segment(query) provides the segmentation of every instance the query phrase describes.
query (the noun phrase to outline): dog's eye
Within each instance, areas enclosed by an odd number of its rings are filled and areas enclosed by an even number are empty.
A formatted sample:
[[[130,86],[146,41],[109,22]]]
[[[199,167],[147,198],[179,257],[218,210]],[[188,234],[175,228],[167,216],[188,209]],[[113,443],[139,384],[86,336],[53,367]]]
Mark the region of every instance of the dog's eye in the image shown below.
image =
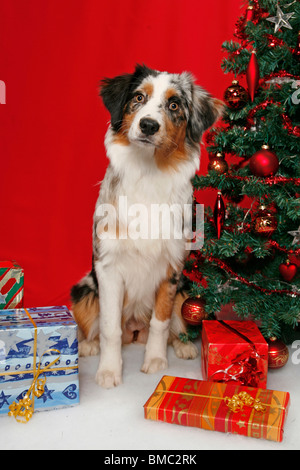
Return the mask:
[[[171,102],[169,105],[169,109],[172,111],[177,111],[179,107],[179,105],[175,102]]]
[[[135,97],[135,101],[139,103],[143,103],[145,100],[145,98],[143,94],[137,94]]]

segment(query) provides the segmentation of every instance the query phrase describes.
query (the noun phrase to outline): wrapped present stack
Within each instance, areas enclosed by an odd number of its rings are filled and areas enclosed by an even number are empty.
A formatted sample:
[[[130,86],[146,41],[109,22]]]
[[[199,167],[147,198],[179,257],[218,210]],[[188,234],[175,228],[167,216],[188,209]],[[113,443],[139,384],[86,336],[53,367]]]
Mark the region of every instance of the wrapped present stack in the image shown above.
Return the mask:
[[[0,414],[9,414],[18,420],[25,422],[29,420],[35,410],[45,410],[79,404],[77,326],[66,306],[55,307],[27,308],[8,310],[1,310],[0,315]]]
[[[19,308],[23,306],[24,280],[24,272],[22,268],[14,261],[0,261],[0,310],[4,309],[8,309]]]
[[[144,414],[146,419],[159,420],[180,425],[198,427],[203,429],[240,434],[242,435],[281,442],[283,438],[284,427],[290,400],[289,392],[276,391],[267,389],[268,354],[268,344],[261,334],[256,324],[251,321],[239,321],[203,320],[202,327],[201,367],[203,380],[198,380],[168,376],[162,378],[154,392],[144,405]]]

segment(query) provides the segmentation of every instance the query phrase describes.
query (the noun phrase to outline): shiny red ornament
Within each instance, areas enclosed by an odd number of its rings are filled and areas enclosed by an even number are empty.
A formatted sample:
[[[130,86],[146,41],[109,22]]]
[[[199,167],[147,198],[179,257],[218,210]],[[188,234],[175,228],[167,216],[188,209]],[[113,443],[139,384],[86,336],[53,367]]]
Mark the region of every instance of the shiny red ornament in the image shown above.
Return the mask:
[[[238,80],[233,80],[231,85],[225,90],[224,95],[224,100],[226,104],[229,108],[234,110],[238,110],[245,106],[249,98],[249,96],[247,90],[240,85],[239,84]]]
[[[261,149],[254,154],[250,159],[249,164],[249,168],[253,175],[260,177],[265,177],[272,176],[278,171],[279,167],[279,162],[276,154],[270,151],[268,145],[263,145]]]
[[[281,263],[279,266],[279,271],[283,279],[288,282],[291,282],[297,273],[297,265],[293,263],[291,263],[288,259],[286,263]]]
[[[289,355],[289,351],[286,345],[280,340],[279,341],[276,337],[272,337],[267,340],[267,341],[269,345],[268,358],[268,367],[271,369],[277,369],[283,367],[288,361]]]
[[[228,169],[228,165],[225,159],[225,157],[223,153],[219,152],[215,155],[213,155],[209,157],[208,171],[215,170],[218,174],[222,174],[227,173]]]
[[[218,191],[217,197],[214,208],[214,222],[217,233],[217,238],[220,239],[222,230],[223,228],[225,217],[225,205],[223,200],[221,191]]]
[[[246,73],[246,77],[248,86],[248,90],[250,95],[251,101],[253,101],[259,82],[259,67],[257,58],[256,53],[255,51],[252,51],[250,59],[247,68]]]
[[[190,325],[201,325],[202,321],[208,316],[205,310],[205,304],[204,300],[199,297],[194,298],[190,298],[186,299],[182,305],[181,312],[183,319]]]
[[[253,6],[249,6],[246,11],[245,18],[245,24],[249,21],[253,21],[254,17],[254,15],[255,11]]]

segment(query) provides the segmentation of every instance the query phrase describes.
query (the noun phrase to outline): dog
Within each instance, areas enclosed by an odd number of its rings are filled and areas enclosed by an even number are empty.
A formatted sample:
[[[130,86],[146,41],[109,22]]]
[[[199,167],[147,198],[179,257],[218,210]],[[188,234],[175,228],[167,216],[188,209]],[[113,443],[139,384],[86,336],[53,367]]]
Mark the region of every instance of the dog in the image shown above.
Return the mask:
[[[177,216],[185,206],[191,220],[193,190],[191,180],[199,168],[201,135],[222,115],[223,103],[196,84],[192,75],[186,71],[180,74],[156,71],[144,65],[137,65],[134,72],[102,80],[100,94],[111,118],[105,138],[106,153],[110,162],[100,188],[93,221],[93,254],[92,271],[71,289],[72,311],[80,332],[79,354],[83,356],[100,354],[100,361],[95,380],[106,389],[122,384],[122,343],[137,339],[146,342],[144,360],[141,370],[146,373],[153,373],[167,368],[167,344],[172,343],[177,356],[181,358],[195,358],[199,352],[193,342],[182,343],[178,335],[187,331],[181,315],[181,306],[186,297],[179,287],[182,271],[188,252],[181,222],[177,226],[182,236],[163,237],[161,226],[156,222],[151,226],[156,236],[130,236],[128,217],[135,229],[143,222],[148,226],[150,208],[154,205],[174,206]],[[143,207],[137,221],[129,210],[137,206]],[[173,229],[176,224],[173,218],[170,223]],[[137,230],[131,228],[131,234],[136,235]],[[103,207],[112,209],[104,214]]]

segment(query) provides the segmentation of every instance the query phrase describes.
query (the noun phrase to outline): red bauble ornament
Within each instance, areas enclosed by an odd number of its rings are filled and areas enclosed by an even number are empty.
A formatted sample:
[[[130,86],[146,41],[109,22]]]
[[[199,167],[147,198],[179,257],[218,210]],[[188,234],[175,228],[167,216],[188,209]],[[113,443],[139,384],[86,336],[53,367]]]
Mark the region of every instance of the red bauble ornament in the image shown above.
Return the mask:
[[[268,145],[263,145],[261,149],[252,156],[249,161],[249,168],[253,175],[260,177],[264,177],[273,176],[278,171],[279,167],[279,162],[276,154],[270,151]]]
[[[277,221],[276,217],[266,206],[262,205],[260,205],[254,219],[253,228],[254,232],[260,235],[267,236],[265,237],[271,236],[276,229],[277,227]]]
[[[239,84],[238,80],[233,80],[231,85],[225,90],[224,95],[224,100],[226,104],[230,109],[237,110],[241,109],[247,102],[249,98],[249,96],[247,90],[241,86]]]
[[[252,51],[252,52],[247,68],[246,72],[246,76],[248,87],[248,89],[250,96],[252,102],[254,99],[255,93],[258,87],[259,81],[259,69],[257,57],[255,51]]]
[[[223,200],[221,191],[218,191],[216,202],[214,208],[214,221],[217,233],[217,237],[219,240],[221,236],[221,232],[224,224],[225,216],[225,205]]]
[[[279,341],[276,337],[272,337],[268,339],[269,348],[268,357],[268,367],[272,369],[277,369],[283,367],[288,361],[289,355],[289,351],[286,345],[280,340]]]
[[[219,152],[217,154],[209,157],[208,171],[215,170],[218,174],[222,174],[227,173],[228,169],[228,165],[225,159],[225,157],[223,153]]]
[[[290,263],[290,261],[288,259],[286,263],[281,263],[279,266],[279,270],[281,275],[285,281],[290,282],[291,282],[297,273],[297,265],[293,263]]]
[[[202,321],[207,318],[207,314],[205,310],[205,304],[204,300],[199,297],[194,298],[190,298],[186,299],[182,305],[181,311],[183,319],[190,325],[201,325]]]

